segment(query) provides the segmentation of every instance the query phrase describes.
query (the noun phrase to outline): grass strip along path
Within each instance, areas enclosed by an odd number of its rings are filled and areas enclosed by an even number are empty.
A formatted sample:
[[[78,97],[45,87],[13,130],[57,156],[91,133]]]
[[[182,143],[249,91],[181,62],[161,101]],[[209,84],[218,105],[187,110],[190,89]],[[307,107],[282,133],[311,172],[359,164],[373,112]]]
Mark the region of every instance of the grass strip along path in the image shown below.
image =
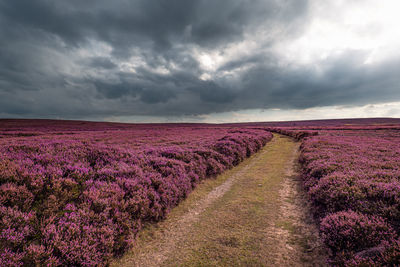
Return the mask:
[[[122,258],[115,261],[111,266],[321,266],[325,265],[326,253],[318,237],[318,232],[310,216],[309,207],[301,191],[297,171],[298,143],[283,135],[274,134],[274,138],[258,153],[237,166],[214,179],[204,181],[190,196],[171,212],[166,220],[156,224],[148,226],[139,233],[135,247]]]

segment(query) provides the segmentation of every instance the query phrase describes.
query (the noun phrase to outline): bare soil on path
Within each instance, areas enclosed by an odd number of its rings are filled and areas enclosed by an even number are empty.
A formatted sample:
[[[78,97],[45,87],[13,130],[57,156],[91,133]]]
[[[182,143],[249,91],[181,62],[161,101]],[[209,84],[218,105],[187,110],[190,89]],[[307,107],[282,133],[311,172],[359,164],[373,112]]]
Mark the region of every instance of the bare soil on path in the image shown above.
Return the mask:
[[[167,219],[156,224],[149,225],[139,233],[135,247],[123,257],[112,262],[111,266],[310,266],[326,266],[326,252],[319,239],[318,232],[310,214],[310,207],[306,200],[300,185],[297,162],[299,144],[291,139],[274,133],[274,139],[258,153],[246,160],[238,166],[213,179],[206,180],[184,201],[170,213]]]

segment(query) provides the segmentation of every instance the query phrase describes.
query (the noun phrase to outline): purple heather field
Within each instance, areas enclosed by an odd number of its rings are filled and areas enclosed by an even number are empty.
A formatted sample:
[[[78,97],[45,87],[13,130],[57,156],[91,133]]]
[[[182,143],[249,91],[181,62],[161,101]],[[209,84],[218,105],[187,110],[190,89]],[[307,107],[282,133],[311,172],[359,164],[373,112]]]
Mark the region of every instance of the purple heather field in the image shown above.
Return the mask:
[[[164,218],[168,212],[190,193],[202,179],[213,177],[234,166],[263,147],[273,137],[270,132],[260,129],[247,129],[243,127],[222,127],[210,125],[132,125],[101,123],[43,121],[21,121],[5,120],[0,123],[0,262],[2,266],[42,265],[51,266],[105,266],[113,256],[120,255],[132,245],[135,235],[145,222],[155,222]]]
[[[336,266],[398,266],[400,262],[400,138],[399,125],[394,122],[378,124],[366,121],[360,124],[326,125],[303,125],[299,127],[293,127],[287,126],[270,130],[290,136],[302,141],[299,161],[301,165],[303,187],[314,207],[314,215],[319,226],[321,238],[330,251],[329,264]]]
[[[301,142],[299,162],[303,187],[314,208],[314,215],[323,241],[330,251],[329,264],[339,266],[399,265],[400,261],[400,126],[399,120],[387,119],[369,119],[365,120],[344,120],[267,123],[227,124],[222,125],[204,124],[131,124],[38,120],[0,120],[0,266],[21,266],[25,265],[50,266],[103,266],[108,264],[112,258],[122,254],[134,244],[135,235],[145,224],[160,221],[204,179],[214,177],[255,153],[273,138],[271,132],[287,135]]]

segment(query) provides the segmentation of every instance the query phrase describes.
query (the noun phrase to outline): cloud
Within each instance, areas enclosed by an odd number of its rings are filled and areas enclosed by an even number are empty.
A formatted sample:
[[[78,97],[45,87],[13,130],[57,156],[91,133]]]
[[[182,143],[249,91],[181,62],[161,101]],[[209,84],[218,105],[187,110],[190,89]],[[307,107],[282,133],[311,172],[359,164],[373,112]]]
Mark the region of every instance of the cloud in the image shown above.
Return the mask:
[[[315,25],[317,12],[325,6],[315,1],[300,0],[242,0],[233,2],[229,0],[213,1],[209,0],[191,1],[182,0],[132,1],[56,1],[41,0],[35,1],[0,1],[0,115],[12,117],[28,117],[95,118],[141,116],[186,116],[252,109],[305,109],[315,107],[342,105],[359,105],[400,100],[399,79],[396,71],[399,67],[399,60],[395,57],[369,63],[367,59],[371,57],[371,51],[355,47],[325,50],[315,45],[325,55],[317,57],[304,47],[302,39],[314,40],[310,31]]]
[[[83,61],[84,64],[88,65],[88,67],[104,69],[109,70],[113,69],[117,67],[117,64],[113,63],[109,58],[105,57],[97,56],[98,57],[86,58]]]

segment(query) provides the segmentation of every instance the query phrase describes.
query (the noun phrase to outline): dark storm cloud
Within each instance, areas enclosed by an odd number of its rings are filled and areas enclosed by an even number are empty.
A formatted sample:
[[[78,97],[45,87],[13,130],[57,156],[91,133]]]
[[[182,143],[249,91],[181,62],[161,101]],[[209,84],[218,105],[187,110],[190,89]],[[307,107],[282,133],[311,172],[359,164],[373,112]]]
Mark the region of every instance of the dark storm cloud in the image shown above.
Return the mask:
[[[117,99],[127,95],[135,96],[142,91],[142,88],[128,83],[123,82],[123,83],[112,84],[99,81],[94,81],[94,84],[97,91],[103,96],[110,99]]]
[[[224,87],[220,86],[214,82],[210,81],[200,81],[199,80],[198,85],[187,89],[190,91],[200,96],[200,100],[204,101],[202,102],[221,104],[228,103],[232,103],[232,102],[236,96],[236,94],[229,88]]]
[[[299,36],[308,24],[308,0],[242,0],[238,1],[224,0],[216,1],[206,0],[196,1],[178,0],[98,1],[0,0],[0,116],[32,116],[74,118],[141,115],[166,116],[192,115],[255,108],[304,108],[327,105],[376,103],[384,101],[400,100],[399,80],[395,70],[400,67],[396,60],[373,65],[363,65],[363,56],[354,51],[326,59],[318,63],[319,69],[284,66],[279,57],[268,49],[271,45]],[[226,49],[235,44],[246,42],[250,35],[261,44],[257,49],[247,51],[246,56],[231,59],[207,76],[198,57],[203,52],[219,53],[221,57],[226,57]]]
[[[268,17],[279,7],[272,5],[273,1],[237,1],[233,2],[228,0],[210,1],[161,0],[157,1],[90,1],[91,5],[86,1],[79,1],[57,2],[41,0],[37,1],[23,0],[19,1],[2,1],[0,5],[2,16],[8,24],[21,30],[33,30],[42,31],[58,36],[69,45],[79,45],[92,38],[112,44],[114,49],[125,49],[127,54],[132,46],[143,45],[150,45],[160,49],[168,49],[176,41],[192,42],[213,46],[219,43],[225,44],[229,40],[239,39],[248,24],[255,22],[262,16]]]
[[[86,64],[94,68],[113,69],[117,67],[118,66],[109,59],[104,57],[94,57],[86,60]],[[85,64],[85,61],[84,62]]]

